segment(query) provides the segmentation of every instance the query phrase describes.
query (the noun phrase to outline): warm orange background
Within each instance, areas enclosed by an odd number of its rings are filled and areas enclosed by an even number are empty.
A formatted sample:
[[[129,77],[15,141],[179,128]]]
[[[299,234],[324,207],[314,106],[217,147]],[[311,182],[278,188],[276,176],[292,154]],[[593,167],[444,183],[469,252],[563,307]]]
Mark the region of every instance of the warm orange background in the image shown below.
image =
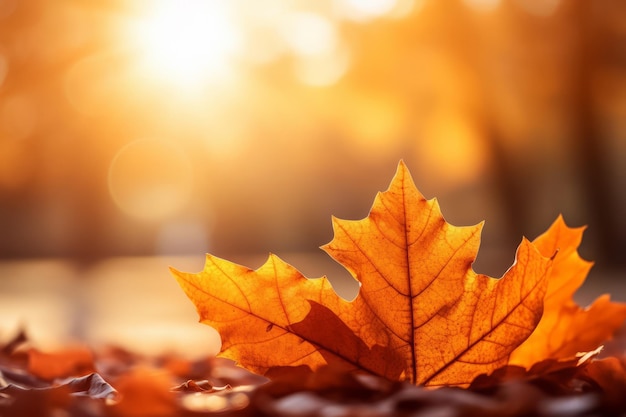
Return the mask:
[[[535,238],[562,212],[569,226],[589,225],[582,248],[584,258],[597,260],[595,271],[623,270],[626,260],[626,164],[626,3],[620,0],[351,0],[165,1],[0,0],[0,256],[5,258],[3,275],[13,274],[17,259],[30,271],[32,258],[61,258],[80,268],[92,268],[119,256],[192,255],[199,270],[205,252],[241,261],[272,251],[295,263],[304,252],[312,275],[325,273],[317,247],[332,239],[330,215],[351,219],[365,217],[376,192],[386,188],[400,159],[406,161],[418,187],[428,197],[438,197],[447,220],[459,226],[487,220],[477,270],[499,277],[510,264],[522,235]]]

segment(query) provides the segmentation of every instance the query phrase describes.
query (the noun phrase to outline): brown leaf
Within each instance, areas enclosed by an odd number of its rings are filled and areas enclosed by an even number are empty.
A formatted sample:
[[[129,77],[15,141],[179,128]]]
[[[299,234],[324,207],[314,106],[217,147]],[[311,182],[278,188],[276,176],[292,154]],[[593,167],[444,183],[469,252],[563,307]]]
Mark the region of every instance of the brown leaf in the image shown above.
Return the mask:
[[[13,354],[18,348],[22,346],[28,342],[28,337],[24,329],[20,329],[11,339],[4,343],[0,343],[0,356],[9,356]]]
[[[322,248],[348,269],[361,284],[361,290],[354,302],[347,302],[336,295],[325,278],[311,280],[272,254],[263,266],[254,271],[210,255],[202,272],[195,274],[172,271],[182,288],[196,305],[201,321],[217,328],[223,338],[222,355],[233,359],[252,371],[264,373],[275,367],[306,365],[314,370],[325,363],[425,385],[468,385],[476,375],[491,371],[507,363],[510,352],[528,337],[540,319],[550,263],[525,238],[519,246],[515,263],[500,280],[475,273],[471,268],[478,250],[482,225],[456,228],[445,221],[435,200],[426,201],[416,188],[404,164],[400,163],[398,170],[388,190],[378,195],[368,217],[359,221],[333,220],[335,238]]]
[[[188,380],[172,388],[172,391],[183,392],[203,392],[207,393],[218,392],[232,388],[227,385],[218,387],[214,386],[210,381],[206,380]]]
[[[547,359],[536,363],[528,369],[518,365],[507,365],[496,370],[489,375],[485,374],[479,375],[471,384],[469,388],[476,391],[490,392],[495,390],[500,385],[511,383],[530,383],[541,388],[543,392],[556,396],[577,392],[576,381],[584,370],[600,352],[601,348],[577,357],[573,357],[566,360]]]
[[[594,361],[585,368],[582,374],[587,380],[598,385],[602,391],[603,399],[602,403],[606,410],[614,413],[618,411],[626,412],[626,357],[619,358],[615,357],[610,357]]]
[[[117,391],[97,373],[93,373],[82,377],[70,378],[61,382],[60,385],[69,388],[71,392],[75,395],[87,396],[94,399],[98,399],[113,400],[117,399],[118,395]]]
[[[94,413],[103,408],[107,401],[114,401],[117,397],[117,391],[98,374],[94,373],[82,377],[70,378],[53,383],[46,383],[20,371],[14,372],[0,368],[0,381],[4,380],[5,384],[0,383],[0,416],[37,416],[62,415],[88,415],[77,411],[88,405],[91,415],[102,415]]]
[[[117,396],[117,391],[97,373],[94,373],[80,377],[66,379],[54,384],[44,384],[40,381],[36,380],[31,380],[24,384],[25,379],[23,374],[21,378],[15,378],[16,374],[8,373],[7,377],[11,382],[6,384],[0,384],[0,393],[13,394],[31,391],[60,391],[82,396],[86,396],[95,399],[101,399],[114,400]],[[8,372],[4,371],[0,375],[4,375]]]

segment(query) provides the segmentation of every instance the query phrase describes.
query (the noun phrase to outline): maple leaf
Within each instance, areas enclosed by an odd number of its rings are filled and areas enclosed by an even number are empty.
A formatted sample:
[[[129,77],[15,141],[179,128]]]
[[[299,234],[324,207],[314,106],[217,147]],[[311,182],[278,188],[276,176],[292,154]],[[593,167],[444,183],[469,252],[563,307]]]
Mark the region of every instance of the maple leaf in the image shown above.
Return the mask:
[[[611,302],[608,294],[601,296],[585,309],[581,308],[572,298],[577,289],[582,285],[593,263],[582,259],[577,250],[581,242],[585,227],[573,228],[568,227],[560,215],[547,231],[532,242],[544,256],[551,256],[556,253],[548,281],[548,286],[544,304],[544,313],[536,329],[526,341],[512,353],[510,363],[528,367],[544,359],[555,359],[573,357],[579,352],[591,351],[612,337],[621,326],[626,318],[626,304]]]
[[[334,240],[321,248],[348,269],[361,286],[358,296],[351,303],[337,296],[326,278],[307,279],[293,267],[271,253],[263,266],[255,271],[208,254],[204,270],[195,274],[171,270],[181,286],[196,307],[201,321],[218,329],[223,341],[221,355],[235,360],[248,369],[263,374],[284,366],[317,368],[325,364],[363,371],[391,379],[399,379],[425,385],[468,385],[476,375],[489,372],[507,363],[511,352],[531,334],[541,317],[551,260],[545,257],[527,240],[523,239],[517,251],[516,261],[500,280],[477,274],[471,268],[478,250],[482,224],[468,227],[455,227],[445,221],[436,200],[427,200],[419,193],[405,165],[401,162],[388,190],[378,194],[368,217],[357,222],[333,218]]]

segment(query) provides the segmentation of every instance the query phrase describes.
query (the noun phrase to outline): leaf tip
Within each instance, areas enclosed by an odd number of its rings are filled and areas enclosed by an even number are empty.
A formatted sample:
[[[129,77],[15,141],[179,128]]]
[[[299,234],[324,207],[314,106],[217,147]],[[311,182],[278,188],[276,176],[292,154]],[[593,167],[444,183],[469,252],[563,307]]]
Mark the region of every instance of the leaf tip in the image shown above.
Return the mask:
[[[169,266],[168,268],[170,273],[177,281],[181,286],[183,283],[183,279],[184,273],[181,271],[173,267],[174,266]]]
[[[559,212],[559,214],[553,223],[550,227],[548,231],[555,229],[561,231],[566,231],[574,234],[578,236],[578,246],[582,237],[583,232],[587,229],[587,225],[583,225],[578,227],[570,227],[565,221],[563,214]]]
[[[587,228],[587,224],[579,227],[575,227],[573,228],[568,225],[562,213],[559,213],[557,217],[554,222],[555,225],[557,225],[570,229],[583,229],[583,230]]]
[[[396,174],[394,176],[394,180],[393,178],[392,183],[398,178],[402,179],[407,178],[409,179],[412,184],[413,182],[412,176],[406,164],[403,159],[400,159],[396,170]],[[414,183],[413,186],[415,186]]]
[[[521,241],[516,251],[514,266],[522,257],[534,259],[547,266],[553,264],[555,254],[549,256],[545,256],[534,243],[524,236]]]

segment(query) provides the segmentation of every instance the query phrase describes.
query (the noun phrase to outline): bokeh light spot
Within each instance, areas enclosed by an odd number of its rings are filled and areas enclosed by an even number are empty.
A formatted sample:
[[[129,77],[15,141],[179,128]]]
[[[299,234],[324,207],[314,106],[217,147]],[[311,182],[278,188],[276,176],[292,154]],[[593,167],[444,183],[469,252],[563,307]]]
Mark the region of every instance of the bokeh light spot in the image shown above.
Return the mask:
[[[162,221],[173,215],[188,203],[191,194],[193,178],[189,159],[180,147],[174,143],[160,140],[141,139],[130,143],[120,150],[111,163],[109,170],[108,182],[110,194],[118,207],[128,214],[138,219],[150,221]]]
[[[191,394],[193,395],[187,395],[182,398],[182,406],[189,410],[199,412],[213,412],[218,413],[227,410],[229,406],[229,402],[225,397],[214,395]]]
[[[338,41],[338,35],[335,28],[330,20],[318,14],[307,12],[290,13],[285,21],[283,25],[284,37],[292,50],[296,55],[308,57],[313,56],[326,55],[336,49]]]
[[[333,22],[321,15],[310,12],[295,12],[287,15],[282,26],[282,31],[284,39],[295,56],[294,69],[296,76],[302,83],[312,86],[320,87],[334,84],[342,77],[349,67],[349,54],[346,48],[339,44],[339,36]]]
[[[341,48],[328,54],[305,57],[300,57],[295,64],[295,70],[297,78],[303,83],[312,86],[320,87],[333,85],[346,73],[349,68],[350,61],[350,57],[347,50]]]

